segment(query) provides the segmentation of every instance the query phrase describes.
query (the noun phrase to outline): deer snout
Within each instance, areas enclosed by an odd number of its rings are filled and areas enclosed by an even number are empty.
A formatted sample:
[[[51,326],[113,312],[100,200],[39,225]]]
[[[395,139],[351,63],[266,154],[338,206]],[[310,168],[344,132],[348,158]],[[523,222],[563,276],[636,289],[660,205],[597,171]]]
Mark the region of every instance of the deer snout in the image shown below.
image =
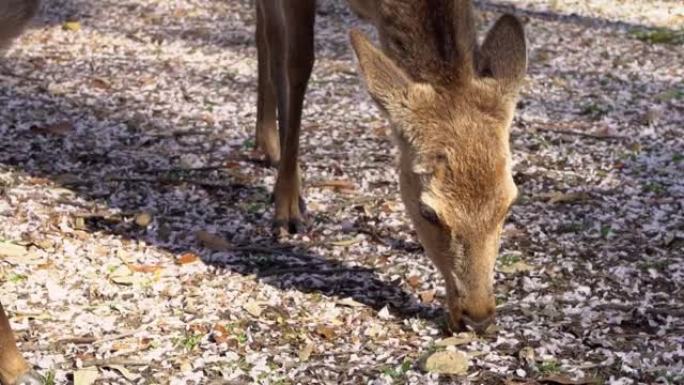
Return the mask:
[[[471,315],[471,313],[466,310],[464,310],[461,316],[461,320],[464,326],[471,329],[477,333],[484,333],[490,325],[494,323],[495,317],[495,313],[494,309],[492,309],[480,314],[475,315]]]
[[[495,317],[495,302],[494,298],[483,298],[478,301],[461,301],[461,307],[451,310],[451,325],[456,326],[456,328],[461,330],[470,329],[478,333],[484,333],[490,325],[494,323]]]

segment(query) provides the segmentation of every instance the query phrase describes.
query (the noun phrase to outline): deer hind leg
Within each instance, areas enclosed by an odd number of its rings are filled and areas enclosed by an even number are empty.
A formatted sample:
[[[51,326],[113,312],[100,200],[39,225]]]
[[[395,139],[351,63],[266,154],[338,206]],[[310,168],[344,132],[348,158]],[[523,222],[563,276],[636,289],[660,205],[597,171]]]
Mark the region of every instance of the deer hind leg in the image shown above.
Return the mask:
[[[288,231],[292,233],[300,231],[304,226],[304,216],[305,206],[301,194],[301,174],[298,160],[299,150],[299,140],[304,96],[314,63],[314,36],[315,0],[300,0],[293,2],[286,0],[268,1],[262,0],[260,3],[265,16],[265,31],[270,59],[270,73],[276,92],[281,160],[278,169],[278,174],[274,192],[275,208],[275,219],[274,223],[277,233]]]
[[[16,346],[15,339],[5,312],[0,303],[0,384],[5,385],[36,385],[41,383],[39,376],[32,372]]]
[[[280,160],[280,143],[277,130],[276,115],[276,95],[270,72],[271,62],[268,40],[266,33],[266,14],[259,0],[256,5],[257,11],[257,20],[256,35],[258,62],[258,83],[257,106],[256,135],[256,142],[258,149],[265,153],[266,161],[270,166],[277,167]]]

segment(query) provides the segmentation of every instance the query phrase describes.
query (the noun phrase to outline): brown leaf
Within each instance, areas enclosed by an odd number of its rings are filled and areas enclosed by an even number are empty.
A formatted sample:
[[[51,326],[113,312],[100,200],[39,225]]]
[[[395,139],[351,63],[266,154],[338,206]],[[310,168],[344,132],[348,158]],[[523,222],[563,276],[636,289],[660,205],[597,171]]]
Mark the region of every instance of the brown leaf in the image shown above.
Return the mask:
[[[423,303],[428,304],[432,303],[434,301],[435,291],[436,290],[427,290],[418,293]]]
[[[196,237],[199,242],[205,247],[213,251],[228,251],[231,247],[230,243],[224,239],[216,235],[203,230],[201,230],[196,232]]]
[[[329,340],[332,340],[335,336],[335,329],[332,327],[328,325],[320,325],[316,327],[315,332],[320,335]]]
[[[100,77],[95,77],[90,79],[90,81],[91,85],[95,88],[101,88],[99,89],[109,90],[111,87],[110,83],[106,80]]]
[[[230,336],[230,333],[227,328],[223,325],[219,324],[215,324],[212,329],[213,329],[212,337],[215,342],[221,344],[219,343],[224,343],[228,341]]]
[[[561,204],[568,203],[573,203],[586,201],[589,199],[589,195],[584,192],[570,192],[568,193],[556,192],[547,195],[549,203],[554,204],[563,203]]]
[[[337,190],[345,190],[352,191],[356,190],[356,186],[350,181],[346,180],[329,180],[325,181],[312,182],[311,187],[325,188],[331,188]]]
[[[163,270],[163,266],[160,264],[147,265],[143,264],[127,264],[127,266],[130,270],[134,272],[147,273],[154,273]]]
[[[413,276],[408,277],[407,281],[410,286],[414,289],[416,289],[420,286],[422,282],[420,277],[415,275]]]
[[[44,134],[48,134],[61,136],[65,136],[73,131],[74,127],[72,123],[67,121],[62,122],[54,123],[44,127],[34,127],[33,130],[34,132]]]
[[[187,252],[183,254],[182,254],[176,259],[176,263],[180,265],[184,265],[194,263],[199,261],[201,259],[197,255],[191,252]]]

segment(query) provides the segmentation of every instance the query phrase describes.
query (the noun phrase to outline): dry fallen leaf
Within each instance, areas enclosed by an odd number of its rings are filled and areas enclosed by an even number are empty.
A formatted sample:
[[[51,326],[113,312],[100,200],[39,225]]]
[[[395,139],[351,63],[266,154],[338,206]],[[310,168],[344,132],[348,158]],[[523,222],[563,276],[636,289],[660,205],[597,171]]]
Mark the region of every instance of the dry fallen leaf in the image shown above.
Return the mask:
[[[216,235],[203,230],[201,230],[196,232],[196,237],[199,242],[205,247],[213,251],[225,251],[229,250],[231,246],[225,239],[220,237]]]
[[[67,121],[62,121],[64,122],[59,122],[48,125],[44,127],[35,127],[31,130],[37,133],[48,134],[60,136],[65,136],[73,131],[74,127],[72,123]]]
[[[301,362],[305,362],[309,360],[310,357],[314,350],[314,344],[310,342],[309,342],[301,348],[298,355]]]
[[[328,325],[318,325],[315,330],[317,334],[318,334],[329,340],[332,340],[335,336],[335,329],[332,327]]]
[[[571,192],[567,193],[559,192],[555,192],[550,194],[545,195],[549,203],[553,204],[562,203],[572,203],[585,201],[589,199],[589,195],[584,192]]]
[[[356,186],[352,182],[345,180],[325,180],[323,181],[311,182],[311,187],[326,188],[330,188],[336,191],[343,192],[352,192],[356,191]]]
[[[427,372],[443,374],[466,374],[469,366],[469,359],[466,353],[459,351],[439,351],[429,356],[425,362],[424,368]]]
[[[163,270],[163,266],[160,264],[144,265],[146,264],[128,264],[127,266],[130,270],[134,272],[147,273],[154,273]]]
[[[23,246],[6,241],[0,241],[0,258],[7,257],[21,257],[27,254],[28,252],[27,248]]]
[[[253,301],[249,301],[243,305],[243,309],[247,311],[250,314],[255,317],[259,317],[262,313],[264,308],[263,309],[264,304],[260,302]]]
[[[337,301],[335,302],[339,305],[355,308],[367,306],[363,304],[354,300],[353,298],[348,297]]]
[[[139,376],[132,373],[123,366],[121,365],[108,365],[109,368],[118,371],[122,376],[123,377],[130,382],[134,381],[134,380]]]
[[[436,346],[444,347],[449,346],[457,346],[465,344],[475,340],[477,338],[473,333],[467,332],[463,333],[460,333],[451,337],[446,338],[440,340],[435,343]]]
[[[434,300],[435,294],[435,290],[425,290],[427,291],[422,291],[418,293],[422,302],[426,304],[431,304]]]
[[[230,332],[228,330],[224,325],[220,324],[215,324],[212,329],[213,331],[212,336],[215,342],[220,343],[218,344],[223,343],[228,341],[230,336]]]
[[[139,226],[144,228],[148,226],[149,226],[152,221],[152,215],[146,212],[142,212],[138,214],[137,214],[135,218],[135,224]]]
[[[180,265],[195,263],[199,261],[200,261],[200,257],[195,254],[191,252],[187,252],[182,254],[176,259],[176,263]]]
[[[421,278],[418,276],[414,276],[416,275],[408,277],[407,281],[410,286],[414,289],[420,287],[421,283]]]
[[[89,385],[94,384],[97,379],[98,379],[99,375],[98,369],[95,367],[86,367],[88,368],[79,369],[75,371],[73,376],[74,378],[74,385]]]
[[[76,21],[68,21],[64,23],[63,22],[62,28],[63,30],[70,31],[78,31],[81,29],[81,25],[80,22]]]
[[[504,273],[508,274],[512,274],[522,272],[530,271],[534,270],[534,266],[530,265],[523,261],[518,261],[498,268],[498,271]]]
[[[107,90],[111,88],[110,82],[105,79],[100,77],[95,77],[90,79],[90,82],[93,87]]]
[[[358,243],[358,240],[354,238],[349,239],[339,240],[331,242],[331,245],[336,246],[350,246],[355,244]]]

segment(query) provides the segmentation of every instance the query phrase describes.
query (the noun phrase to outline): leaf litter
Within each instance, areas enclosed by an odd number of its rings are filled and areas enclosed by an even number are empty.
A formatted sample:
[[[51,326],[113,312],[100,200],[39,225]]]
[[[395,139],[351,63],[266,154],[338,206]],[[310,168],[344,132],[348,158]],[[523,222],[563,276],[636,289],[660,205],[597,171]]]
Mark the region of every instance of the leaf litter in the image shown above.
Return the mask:
[[[317,19],[317,61],[307,96],[302,134],[302,164],[311,223],[309,231],[279,243],[270,236],[271,197],[276,171],[262,167],[254,155],[256,61],[253,2],[127,1],[115,3],[63,0],[46,2],[40,17],[0,63],[0,279],[0,294],[27,360],[53,382],[196,384],[233,383],[294,384],[590,383],[624,384],[679,383],[683,372],[684,180],[682,176],[684,108],[682,94],[684,52],[676,37],[683,24],[679,2],[604,1],[564,2],[536,0],[483,2],[482,28],[496,20],[491,5],[515,5],[527,22],[531,66],[512,130],[513,173],[522,195],[508,218],[496,275],[497,330],[480,337],[444,334],[442,327],[443,282],[420,248],[399,199],[394,147],[387,135],[387,125],[361,86],[346,37],[348,28],[361,25],[341,2],[320,1]],[[427,356],[437,363],[428,369],[420,364]]]

